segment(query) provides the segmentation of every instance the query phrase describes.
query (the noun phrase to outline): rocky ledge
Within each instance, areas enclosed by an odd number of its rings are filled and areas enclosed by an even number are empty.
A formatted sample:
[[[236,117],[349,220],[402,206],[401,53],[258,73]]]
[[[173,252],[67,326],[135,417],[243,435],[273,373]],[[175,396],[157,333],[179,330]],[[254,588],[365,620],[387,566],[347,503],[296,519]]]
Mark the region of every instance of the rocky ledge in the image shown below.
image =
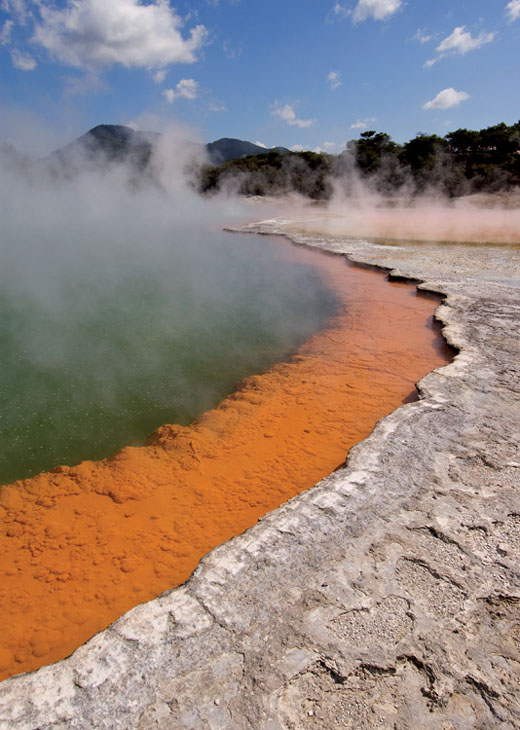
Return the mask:
[[[62,662],[0,684],[0,726],[1,730],[132,729],[254,730],[416,729],[520,728],[520,251],[511,249],[473,246],[381,246],[339,237],[296,234],[294,222],[275,220],[249,227],[263,233],[289,232],[296,241],[346,255],[353,261],[390,268],[393,275],[417,279],[421,288],[446,295],[436,314],[448,342],[460,351],[453,363],[426,376],[419,384],[421,400],[404,406],[379,422],[371,436],[350,451],[346,466],[260,521],[258,525],[207,555],[188,583],[128,613]]]

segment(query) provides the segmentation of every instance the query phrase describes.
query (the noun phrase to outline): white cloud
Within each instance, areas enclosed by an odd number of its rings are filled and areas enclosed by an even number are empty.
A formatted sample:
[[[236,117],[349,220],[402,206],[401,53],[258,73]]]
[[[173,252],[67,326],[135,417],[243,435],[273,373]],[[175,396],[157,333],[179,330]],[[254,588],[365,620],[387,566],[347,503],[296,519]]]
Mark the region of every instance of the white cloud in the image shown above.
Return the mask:
[[[11,38],[11,33],[13,26],[13,21],[9,20],[6,20],[1,29],[0,34],[0,45],[9,45]]]
[[[189,99],[193,99],[197,98],[198,94],[198,82],[193,79],[183,79],[178,82],[176,86],[177,92],[177,96]]]
[[[354,123],[350,125],[351,130],[352,129],[358,129],[363,130],[368,128],[368,125],[374,123],[376,120],[376,118],[371,117],[369,118],[359,119]]]
[[[464,54],[470,51],[475,50],[488,43],[492,42],[495,37],[496,33],[480,33],[477,37],[473,38],[470,32],[465,30],[465,26],[460,26],[455,28],[451,34],[440,43],[436,50],[441,53],[452,51],[459,54]]]
[[[338,147],[337,143],[328,141],[324,141],[321,145],[316,147],[313,151],[317,153],[331,153]]]
[[[158,0],[146,5],[136,0],[68,0],[66,6],[59,9],[40,4],[41,22],[36,24],[33,40],[43,46],[54,57],[64,64],[79,68],[103,67],[118,64],[128,67],[160,68],[173,63],[193,63],[196,59],[195,54],[203,44],[207,36],[207,30],[201,24],[192,28],[187,39],[181,33],[182,19],[170,8],[168,0]]]
[[[340,79],[340,73],[336,71],[331,71],[327,76],[327,80],[329,83],[330,88],[333,90],[341,86],[342,85],[342,81]]]
[[[287,104],[282,107],[275,106],[277,107],[271,112],[271,115],[279,117],[285,121],[291,126],[296,126],[300,128],[306,128],[312,126],[316,120],[310,119],[305,120],[297,118],[294,109],[291,105]]]
[[[10,13],[16,18],[16,22],[24,26],[30,14],[29,10],[27,8],[27,4],[26,0],[3,0],[1,8],[4,12]]]
[[[511,0],[506,6],[506,11],[509,16],[509,22],[512,22],[520,18],[520,0]]]
[[[36,68],[37,64],[34,58],[29,54],[25,54],[14,48],[11,52],[11,57],[13,66],[18,69],[25,71],[31,71]]]
[[[175,90],[170,88],[163,91],[162,94],[168,103],[172,103],[177,98],[184,98],[192,100],[198,97],[199,86],[198,82],[193,79],[182,79],[176,84]]]
[[[463,101],[468,99],[470,95],[463,91],[457,91],[452,88],[446,88],[438,93],[435,98],[427,102],[423,106],[423,110],[434,109],[447,109],[458,105]]]
[[[391,16],[401,8],[402,4],[402,0],[359,0],[354,10],[353,17],[354,23],[360,22],[370,18],[377,20],[383,20]]]
[[[175,92],[173,89],[169,88],[162,91],[161,93],[165,98],[167,102],[171,104],[174,101],[175,97]]]
[[[213,100],[209,103],[208,110],[214,112],[225,112],[227,111],[227,107],[222,103],[217,100]]]
[[[155,83],[159,84],[163,83],[164,80],[166,76],[166,71],[167,70],[163,69],[154,73],[152,77]]]
[[[337,1],[327,15],[326,20],[330,22],[336,19],[343,19],[347,17],[352,12],[347,7],[338,2]]]
[[[424,29],[418,29],[414,37],[415,40],[422,44],[428,43],[432,39],[432,35],[428,35],[422,30]]]
[[[297,144],[293,145],[289,148],[289,149],[294,152],[300,152],[305,150],[306,149],[303,145]]]
[[[454,29],[452,33],[448,36],[438,45],[436,49],[439,54],[436,58],[428,59],[424,65],[427,69],[448,55],[456,54],[463,55],[493,41],[497,33],[481,33],[477,36],[473,37],[470,32],[466,30],[465,26],[459,26]]]
[[[254,144],[265,149],[267,149],[267,145],[260,141],[255,141]]]

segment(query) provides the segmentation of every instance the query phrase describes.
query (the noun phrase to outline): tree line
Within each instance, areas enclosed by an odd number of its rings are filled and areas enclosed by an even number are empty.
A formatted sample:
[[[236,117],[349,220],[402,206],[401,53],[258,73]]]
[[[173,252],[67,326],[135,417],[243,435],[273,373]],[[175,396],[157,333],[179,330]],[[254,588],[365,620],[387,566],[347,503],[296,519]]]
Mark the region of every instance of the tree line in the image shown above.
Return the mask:
[[[404,144],[395,143],[387,133],[371,130],[363,131],[358,139],[349,141],[344,151],[337,155],[312,152],[284,152],[273,151],[260,155],[249,155],[217,165],[205,165],[199,171],[196,185],[201,193],[210,194],[229,186],[234,192],[245,195],[277,195],[296,192],[315,200],[326,200],[330,198],[336,185],[341,184],[347,190],[360,179],[377,192],[390,195],[405,191],[409,194],[419,194],[431,190],[453,197],[478,192],[496,192],[510,190],[520,185],[520,121],[510,126],[502,123],[479,130],[458,129],[442,136],[420,133]]]

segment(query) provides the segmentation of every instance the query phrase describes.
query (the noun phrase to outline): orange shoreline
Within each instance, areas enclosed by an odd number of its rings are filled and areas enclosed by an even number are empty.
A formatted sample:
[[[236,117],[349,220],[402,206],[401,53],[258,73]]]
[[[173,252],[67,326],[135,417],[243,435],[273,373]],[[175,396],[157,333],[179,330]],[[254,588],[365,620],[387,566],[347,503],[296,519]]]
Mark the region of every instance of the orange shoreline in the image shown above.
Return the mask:
[[[64,466],[0,489],[0,545],[3,557],[0,567],[0,680],[63,658],[130,608],[184,582],[207,551],[254,524],[259,517],[320,480],[344,462],[349,448],[370,433],[377,421],[402,403],[423,375],[449,361],[448,351],[432,327],[432,315],[437,302],[419,295],[411,284],[389,283],[382,274],[346,265],[344,258],[285,244],[285,255],[312,263],[340,299],[339,310],[326,329],[309,339],[290,360],[242,382],[233,394],[189,426],[166,425],[157,430],[144,447],[129,447],[100,462],[85,461],[75,467]]]

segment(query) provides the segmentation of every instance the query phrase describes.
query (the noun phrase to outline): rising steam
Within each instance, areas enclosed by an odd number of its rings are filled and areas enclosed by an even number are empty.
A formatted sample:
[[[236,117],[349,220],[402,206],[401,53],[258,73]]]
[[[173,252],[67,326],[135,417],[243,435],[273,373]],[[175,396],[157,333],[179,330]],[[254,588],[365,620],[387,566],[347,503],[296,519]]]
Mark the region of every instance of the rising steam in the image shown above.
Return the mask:
[[[247,241],[221,232],[222,226],[252,217],[251,210],[236,198],[220,196],[204,201],[189,184],[190,176],[204,158],[204,146],[180,129],[171,129],[154,142],[151,157],[143,168],[140,149],[126,161],[97,159],[80,146],[68,150],[66,156],[34,160],[7,151],[0,172],[0,218],[2,222],[0,294],[3,316],[0,331],[2,358],[0,390],[3,394],[3,418],[0,429],[3,448],[0,460],[0,483],[64,463],[106,456],[127,443],[141,443],[152,430],[167,421],[187,423],[232,390],[239,379],[283,357],[325,321],[334,303],[311,268],[277,260],[266,241],[249,237]]]
[[[520,244],[520,196],[519,192],[480,193],[451,198],[446,195],[443,174],[443,170],[432,169],[426,184],[419,188],[412,176],[401,171],[398,184],[389,184],[387,179],[391,176],[384,164],[379,172],[368,179],[360,174],[351,155],[343,154],[340,174],[336,174],[330,181],[334,192],[326,207],[326,215],[318,222],[309,221],[304,224],[305,230],[356,237],[415,241]]]
[[[408,200],[385,197],[367,192],[353,197],[335,196],[328,206],[327,216],[318,225],[311,222],[305,223],[305,228],[326,234],[368,238],[415,241],[520,244],[520,198],[512,195],[497,196],[477,195],[451,200],[434,194],[424,195]]]

